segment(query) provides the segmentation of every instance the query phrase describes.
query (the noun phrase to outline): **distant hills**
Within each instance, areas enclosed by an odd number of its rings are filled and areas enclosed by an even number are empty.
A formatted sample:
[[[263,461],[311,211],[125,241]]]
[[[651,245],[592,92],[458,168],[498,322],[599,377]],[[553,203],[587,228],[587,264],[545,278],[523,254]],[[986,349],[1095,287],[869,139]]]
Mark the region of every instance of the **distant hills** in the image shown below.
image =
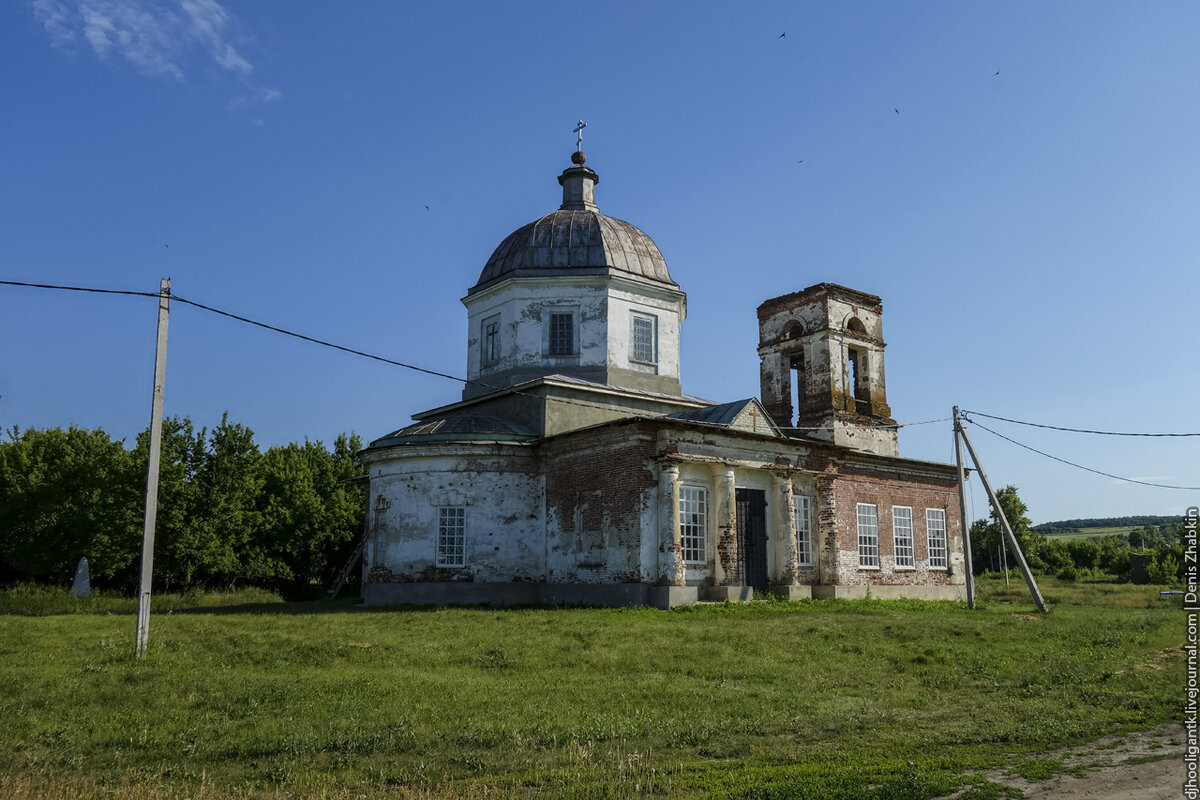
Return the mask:
[[[1030,527],[1033,531],[1045,534],[1057,531],[1066,531],[1097,528],[1154,527],[1179,524],[1182,519],[1178,516],[1160,516],[1147,515],[1106,518],[1074,519],[1042,523]]]

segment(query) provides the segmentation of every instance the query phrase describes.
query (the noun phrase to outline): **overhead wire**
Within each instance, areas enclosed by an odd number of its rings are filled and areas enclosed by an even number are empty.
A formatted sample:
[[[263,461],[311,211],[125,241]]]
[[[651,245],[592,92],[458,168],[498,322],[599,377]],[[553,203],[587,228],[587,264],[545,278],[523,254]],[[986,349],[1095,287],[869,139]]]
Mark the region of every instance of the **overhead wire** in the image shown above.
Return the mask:
[[[474,385],[493,391],[506,391],[512,394],[546,402],[553,402],[595,409],[611,410],[610,406],[558,397],[546,397],[508,387],[497,386],[477,379],[468,379],[389,358],[303,334],[256,320],[183,297],[168,290],[164,293],[126,290],[121,290],[1,280],[0,285],[107,294],[128,295],[155,298],[166,296],[174,301],[270,331],[372,360],[469,385]],[[944,421],[950,418],[943,418],[910,423],[895,423],[875,425],[856,425],[862,428],[898,428]],[[821,430],[819,427],[804,428],[780,426],[780,430],[806,431]]]
[[[1131,432],[1120,432],[1084,429],[1050,425],[1017,420],[988,414],[982,412],[962,410],[961,413],[966,414],[970,413],[981,417],[1028,426],[1061,431],[1110,436],[1139,437],[1200,437],[1200,433],[1153,433]]]
[[[1120,476],[1095,469],[1055,456],[1017,441],[985,426],[977,421],[968,418],[967,412],[960,412],[960,418],[965,421],[1004,440],[1030,451],[1067,465],[1096,474],[1122,481],[1159,488],[1194,491],[1200,491],[1200,487],[1171,485],[1156,483]]]

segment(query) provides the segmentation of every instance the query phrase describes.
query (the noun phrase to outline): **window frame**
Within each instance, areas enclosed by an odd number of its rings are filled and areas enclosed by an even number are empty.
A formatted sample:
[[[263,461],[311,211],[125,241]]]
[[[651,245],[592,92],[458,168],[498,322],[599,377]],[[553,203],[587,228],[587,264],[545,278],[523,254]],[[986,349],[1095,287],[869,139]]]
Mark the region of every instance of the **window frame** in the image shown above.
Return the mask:
[[[500,328],[501,314],[496,314],[481,320],[481,347],[480,358],[482,366],[492,366],[500,361]],[[494,325],[494,332],[489,332],[489,328]]]
[[[643,365],[654,366],[658,364],[659,351],[658,342],[658,319],[655,315],[644,312],[632,311],[630,319],[630,341],[629,358],[631,362]],[[649,336],[647,342],[650,352],[649,358],[638,355],[638,323],[647,323]]]
[[[545,325],[545,355],[550,358],[567,358],[578,357],[579,353],[578,311],[576,307],[548,307]],[[558,331],[560,337],[556,338],[555,319],[565,317],[569,320],[566,330],[570,337],[568,350],[555,349],[557,343],[561,348],[561,330]]]
[[[859,570],[880,570],[880,563],[878,523],[878,511],[877,504],[858,502],[856,506],[856,516],[859,565]],[[869,520],[864,517],[864,511],[870,510]],[[869,526],[864,530],[864,525],[869,522]]]
[[[949,570],[948,534],[945,509],[939,508],[926,508],[926,524],[929,570]],[[935,530],[940,535],[935,538]]]
[[[896,570],[911,570],[916,568],[915,557],[915,542],[912,507],[892,505],[893,527],[893,553]],[[902,545],[901,533],[904,529],[901,525],[902,512],[907,512],[906,543]],[[903,562],[901,552],[903,547],[907,552]]]
[[[810,567],[814,565],[813,554],[815,519],[815,499],[812,495],[798,494],[793,497],[795,518],[797,567]]]
[[[466,566],[466,506],[438,506],[437,533],[435,547],[435,565],[440,568],[461,568]]]
[[[692,484],[681,484],[679,498],[680,554],[685,564],[696,565],[707,564],[708,554],[708,487]]]

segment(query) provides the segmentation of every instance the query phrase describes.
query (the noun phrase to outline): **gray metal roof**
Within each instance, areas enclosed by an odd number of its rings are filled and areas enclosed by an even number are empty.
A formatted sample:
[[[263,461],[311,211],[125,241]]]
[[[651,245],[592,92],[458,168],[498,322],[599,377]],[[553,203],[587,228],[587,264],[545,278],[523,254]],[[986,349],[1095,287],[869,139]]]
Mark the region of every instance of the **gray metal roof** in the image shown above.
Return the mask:
[[[380,447],[404,443],[414,443],[438,441],[525,441],[539,438],[532,432],[496,416],[477,414],[463,414],[419,422],[388,434],[370,443],[369,447]]]
[[[614,270],[634,278],[677,287],[668,272],[666,262],[658,248],[649,236],[632,224],[600,213],[591,209],[559,209],[518,229],[504,239],[492,254],[481,273],[477,286],[483,286],[504,277],[529,270],[564,270],[581,269]]]

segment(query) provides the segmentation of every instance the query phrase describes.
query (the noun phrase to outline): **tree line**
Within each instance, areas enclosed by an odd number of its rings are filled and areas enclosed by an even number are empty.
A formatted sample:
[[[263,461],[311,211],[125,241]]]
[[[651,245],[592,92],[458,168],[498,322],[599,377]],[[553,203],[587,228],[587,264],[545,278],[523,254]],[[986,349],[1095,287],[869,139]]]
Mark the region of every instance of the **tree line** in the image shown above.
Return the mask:
[[[1065,520],[1042,523],[1031,528],[1036,532],[1045,534],[1050,533],[1088,528],[1150,526],[1155,527],[1178,524],[1178,518],[1169,516],[1141,515],[1118,517],[1078,519]]]
[[[364,513],[363,492],[354,480],[363,471],[357,455],[362,446],[359,436],[341,434],[329,450],[320,442],[293,443],[261,451],[248,427],[229,421],[227,413],[215,428],[196,430],[190,418],[169,418],[163,422],[153,587],[161,592],[253,585],[295,596],[327,583],[349,556],[361,531]],[[0,582],[70,583],[80,557],[87,557],[93,582],[109,589],[134,590],[139,577],[148,455],[149,430],[139,435],[132,449],[99,429],[63,428],[17,430],[14,426],[0,443]]]
[[[1117,524],[1139,524],[1117,520],[1142,520],[1146,527],[1123,534],[1069,541],[1047,537],[1043,526],[1031,527],[1026,504],[1020,499],[1017,488],[1009,485],[995,493],[1031,570],[1072,581],[1083,575],[1107,574],[1125,582],[1131,579],[1131,552],[1147,553],[1150,559],[1147,569],[1151,584],[1172,584],[1183,578],[1182,523],[1158,526],[1159,522],[1172,519],[1161,517],[1129,517],[1098,520],[1072,520],[1053,524],[1065,528],[1071,523],[1096,523],[1078,527],[1094,527],[1106,522]],[[1003,533],[997,512],[993,507],[988,518],[975,521],[969,531],[975,573],[1002,569],[1005,557],[1002,545]],[[1013,554],[1007,553],[1008,566],[1015,569],[1016,563]]]

